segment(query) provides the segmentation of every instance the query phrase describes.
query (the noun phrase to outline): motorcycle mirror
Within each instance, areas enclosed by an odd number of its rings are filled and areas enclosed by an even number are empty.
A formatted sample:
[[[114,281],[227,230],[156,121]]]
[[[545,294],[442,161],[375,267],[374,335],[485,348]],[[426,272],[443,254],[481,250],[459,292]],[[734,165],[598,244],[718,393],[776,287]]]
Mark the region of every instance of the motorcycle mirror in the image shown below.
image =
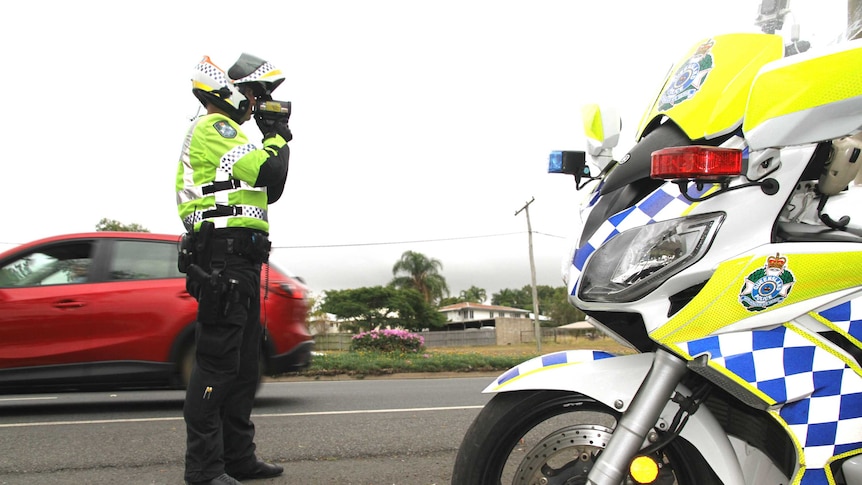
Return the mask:
[[[758,10],[758,15],[755,21],[755,25],[759,26],[764,33],[774,34],[778,30],[783,29],[784,19],[789,12],[788,5],[788,0],[762,0],[761,4]]]
[[[609,151],[618,145],[621,128],[621,118],[616,110],[607,106],[602,107],[597,104],[589,104],[582,107],[582,118],[584,131],[587,138],[588,148],[588,152],[592,156],[610,155]]]

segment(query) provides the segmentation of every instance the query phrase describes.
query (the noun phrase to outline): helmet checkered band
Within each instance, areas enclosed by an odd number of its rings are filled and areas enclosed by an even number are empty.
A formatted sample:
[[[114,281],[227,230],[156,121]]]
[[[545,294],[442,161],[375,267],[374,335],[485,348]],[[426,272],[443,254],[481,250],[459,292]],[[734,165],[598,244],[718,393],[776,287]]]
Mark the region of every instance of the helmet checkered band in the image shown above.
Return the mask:
[[[236,81],[237,84],[247,82],[257,81],[269,74],[271,74],[277,70],[273,64],[269,62],[265,62],[252,73]]]
[[[216,86],[208,86],[214,89],[221,87],[228,86],[229,84],[227,77],[223,71],[205,59],[196,66],[196,69],[212,80]]]
[[[203,105],[212,103],[225,111],[228,116],[239,124],[248,105],[242,104],[247,102],[246,96],[240,92],[225,72],[213,63],[207,55],[195,66],[192,76],[192,83],[193,91]]]
[[[248,84],[252,85],[256,96],[271,94],[285,79],[284,74],[271,63],[250,54],[243,53],[234,64],[227,72],[229,78],[233,80],[236,85]]]
[[[223,70],[214,64],[207,55],[195,66],[195,71],[192,79],[194,87],[210,92],[217,91],[226,87],[234,91],[231,81]]]

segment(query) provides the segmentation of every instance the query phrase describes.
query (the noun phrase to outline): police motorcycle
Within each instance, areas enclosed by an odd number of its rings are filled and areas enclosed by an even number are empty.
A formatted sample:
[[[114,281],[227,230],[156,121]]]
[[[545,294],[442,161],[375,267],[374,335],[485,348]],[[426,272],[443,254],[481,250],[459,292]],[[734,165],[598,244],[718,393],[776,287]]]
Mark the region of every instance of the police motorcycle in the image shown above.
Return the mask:
[[[803,40],[806,19],[794,14],[786,1],[766,1],[755,11],[760,32],[717,35],[700,41],[672,68],[639,127],[633,148],[617,162],[612,154],[620,129],[619,116],[591,105],[583,110],[588,152],[552,152],[549,171],[572,174],[585,198],[577,214],[580,230],[565,276],[572,304],[587,313],[589,322],[632,349],[620,356],[597,350],[573,350],[549,354],[522,363],[497,377],[483,392],[494,394],[466,432],[454,463],[452,485],[514,484],[518,485],[721,484],[729,485],[828,484],[862,485],[862,170],[862,39],[820,44]],[[841,29],[860,30],[841,17]],[[822,10],[834,2],[814,2]]]

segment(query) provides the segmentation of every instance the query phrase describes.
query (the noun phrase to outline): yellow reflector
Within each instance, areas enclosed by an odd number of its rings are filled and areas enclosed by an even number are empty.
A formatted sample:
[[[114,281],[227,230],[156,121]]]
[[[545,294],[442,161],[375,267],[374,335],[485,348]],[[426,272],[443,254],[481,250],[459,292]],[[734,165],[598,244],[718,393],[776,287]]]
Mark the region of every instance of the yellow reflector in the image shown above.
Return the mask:
[[[637,483],[644,484],[653,483],[658,476],[659,468],[656,462],[652,458],[645,456],[638,456],[630,463],[630,473],[632,477]]]

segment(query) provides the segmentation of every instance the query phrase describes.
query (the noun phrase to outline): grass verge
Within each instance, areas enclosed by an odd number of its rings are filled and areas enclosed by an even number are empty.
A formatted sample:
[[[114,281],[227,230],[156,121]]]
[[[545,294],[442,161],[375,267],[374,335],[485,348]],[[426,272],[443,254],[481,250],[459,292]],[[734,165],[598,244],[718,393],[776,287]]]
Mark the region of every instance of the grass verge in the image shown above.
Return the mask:
[[[357,378],[405,373],[421,373],[450,372],[459,373],[504,371],[528,359],[548,353],[579,348],[586,348],[608,351],[614,353],[626,353],[630,351],[610,339],[596,339],[598,340],[561,343],[543,343],[541,353],[534,344],[527,344],[508,346],[460,347],[454,348],[434,348],[416,353],[397,353],[326,351],[314,356],[310,367],[304,371],[286,375],[314,378],[345,375]]]

